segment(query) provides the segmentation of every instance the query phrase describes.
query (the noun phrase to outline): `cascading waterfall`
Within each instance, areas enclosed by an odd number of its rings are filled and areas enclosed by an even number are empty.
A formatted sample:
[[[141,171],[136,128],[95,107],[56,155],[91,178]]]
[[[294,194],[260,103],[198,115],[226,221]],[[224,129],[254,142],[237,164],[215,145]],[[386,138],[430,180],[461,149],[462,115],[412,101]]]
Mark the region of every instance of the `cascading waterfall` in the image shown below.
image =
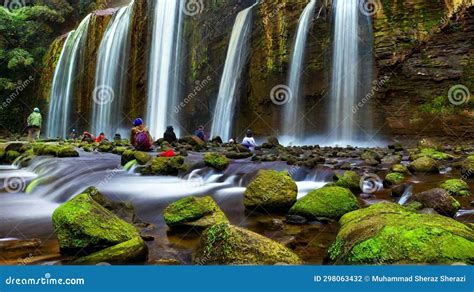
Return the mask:
[[[367,140],[371,136],[361,137],[361,136],[370,132],[372,127],[371,122],[371,118],[365,106],[361,108],[356,106],[370,83],[371,79],[372,54],[370,49],[364,47],[359,38],[362,32],[360,27],[359,22],[363,22],[363,26],[371,30],[370,16],[364,17],[360,10],[359,1],[334,0],[334,21],[332,78],[330,104],[330,112],[331,116],[329,134],[330,139],[340,144],[354,144],[358,140]],[[364,132],[356,130],[356,125],[362,126],[363,123]],[[371,38],[371,31],[367,33]]]
[[[180,71],[179,55],[180,56],[183,13],[182,13],[184,1],[176,0],[157,0],[155,4],[153,20],[153,26],[148,85],[148,100],[147,117],[146,121],[152,135],[157,138],[162,136],[168,124],[174,124],[178,123],[177,116],[173,110],[178,103],[178,99]],[[178,135],[179,135],[179,128],[175,127]]]
[[[74,89],[79,62],[84,52],[91,15],[89,14],[80,24],[75,31],[70,32],[66,40],[57,65],[54,74],[50,97],[50,102],[47,123],[47,129],[46,133],[48,137],[54,138],[59,137],[66,137],[70,126],[72,110],[74,101]]]
[[[301,78],[303,70],[303,64],[305,56],[305,51],[307,42],[308,34],[312,24],[317,1],[318,0],[311,0],[304,10],[300,18],[292,55],[288,80],[289,94],[291,98],[285,106],[284,111],[284,121],[283,130],[285,138],[289,140],[288,142],[293,143],[302,140],[304,133],[304,123],[302,111],[302,102],[300,94]]]
[[[223,74],[221,79],[217,103],[214,111],[213,120],[211,131],[211,137],[220,136],[225,142],[231,138],[233,121],[238,92],[243,70],[247,63],[249,52],[249,40],[251,33],[253,8],[259,3],[257,2],[252,6],[244,10],[237,15],[233,28],[227,53]]]
[[[133,14],[134,1],[127,6],[119,9],[114,15],[106,30],[99,49],[96,74],[95,88],[93,96],[93,102],[92,129],[94,133],[104,132],[109,137],[113,136],[117,131],[123,122],[123,107],[125,100],[128,63],[131,41],[130,27]]]

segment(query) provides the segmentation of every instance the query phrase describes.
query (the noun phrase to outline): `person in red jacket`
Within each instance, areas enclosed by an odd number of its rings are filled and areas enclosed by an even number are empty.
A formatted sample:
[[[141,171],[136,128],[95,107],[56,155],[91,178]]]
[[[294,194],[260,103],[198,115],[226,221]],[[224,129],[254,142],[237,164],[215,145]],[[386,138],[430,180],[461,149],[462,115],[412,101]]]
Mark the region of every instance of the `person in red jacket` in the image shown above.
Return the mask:
[[[100,134],[95,140],[96,143],[100,143],[106,139],[105,135],[104,133],[100,133]]]

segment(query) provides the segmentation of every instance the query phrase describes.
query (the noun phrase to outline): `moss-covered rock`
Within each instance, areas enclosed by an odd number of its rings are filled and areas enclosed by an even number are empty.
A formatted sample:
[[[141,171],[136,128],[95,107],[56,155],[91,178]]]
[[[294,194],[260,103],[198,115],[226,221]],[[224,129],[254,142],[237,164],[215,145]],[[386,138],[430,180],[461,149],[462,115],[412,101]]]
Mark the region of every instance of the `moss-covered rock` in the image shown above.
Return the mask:
[[[224,155],[223,155],[216,153],[206,153],[204,156],[204,164],[215,169],[219,171],[221,171],[225,170],[229,166],[230,162],[228,158]]]
[[[454,216],[461,206],[459,202],[455,199],[445,190],[441,188],[436,188],[424,192],[418,193],[414,195],[410,198],[409,202],[413,201],[417,201],[423,204],[427,208],[431,208],[437,211],[439,214],[451,217]]]
[[[388,174],[387,174],[384,180],[384,185],[390,186],[399,184],[403,182],[405,178],[405,176],[401,173],[397,172],[393,172]]]
[[[267,211],[285,212],[296,202],[297,196],[297,186],[287,171],[281,172],[273,170],[260,170],[257,175],[252,181],[247,188],[244,195],[244,204],[247,209],[263,209]]]
[[[135,218],[135,209],[133,205],[129,202],[113,201],[109,199],[101,193],[99,192],[97,188],[93,187],[88,187],[83,193],[87,194],[95,201],[100,205],[122,219],[129,223],[133,223]]]
[[[178,142],[188,144],[194,147],[203,147],[205,146],[205,142],[198,137],[196,136],[187,136],[180,138]]]
[[[214,200],[209,196],[200,198],[194,197],[187,197],[179,200],[169,205],[164,212],[164,219],[167,225],[172,228],[183,228],[190,227],[207,228],[215,224],[228,222],[226,217]]]
[[[114,146],[111,142],[107,141],[102,141],[97,147],[97,151],[107,153],[112,152],[113,148],[114,150]]]
[[[407,167],[405,165],[399,164],[395,164],[394,166],[393,164],[390,170],[393,172],[395,172],[400,173],[405,175],[409,175],[411,174]]]
[[[54,144],[46,144],[41,147],[39,147],[37,151],[38,153],[38,155],[45,156],[57,156],[57,154],[59,150],[59,146]]]
[[[135,151],[134,154],[134,158],[138,163],[140,165],[146,165],[150,160],[151,162],[152,156],[147,153],[140,151]]]
[[[417,159],[418,157],[422,157],[424,156],[432,158],[436,160],[448,160],[453,159],[453,156],[452,156],[448,154],[437,150],[433,148],[423,148],[425,149],[421,149],[420,154],[417,155]]]
[[[361,191],[360,186],[361,177],[354,171],[346,171],[342,174],[344,175],[339,174],[335,174],[334,179],[335,179],[335,183],[331,184],[333,185],[345,188],[347,188],[356,193],[360,192]]]
[[[462,163],[461,168],[461,173],[464,179],[473,179],[474,177],[474,155],[471,155]]]
[[[440,185],[440,189],[441,188],[447,191],[450,195],[455,196],[469,196],[471,195],[470,191],[469,186],[466,182],[460,179],[449,179],[451,180],[447,180]]]
[[[410,171],[417,173],[439,173],[438,164],[434,159],[424,156],[417,159],[411,163],[408,167]]]
[[[3,162],[5,158],[5,155],[6,153],[4,149],[0,148],[0,162]]]
[[[124,146],[116,146],[112,151],[113,154],[121,155],[128,149]]]
[[[130,149],[123,151],[121,158],[121,165],[123,166],[130,162],[130,161],[135,160],[135,150]]]
[[[55,232],[58,238],[60,248],[62,253],[75,255],[78,252],[90,253],[127,241],[139,236],[137,229],[133,226],[122,220],[99,204],[86,193],[78,195],[71,200],[63,204],[56,209],[53,214],[52,219]]]
[[[5,162],[9,163],[10,164],[14,162],[15,160],[21,156],[21,153],[17,152],[19,151],[10,150],[5,153],[5,159],[4,157]]]
[[[290,250],[281,244],[263,236],[245,229],[223,223],[212,226],[203,232],[200,242],[194,255],[193,263],[203,265],[263,265],[286,264],[301,264],[302,262],[298,256]]]
[[[301,216],[311,220],[317,219],[318,220],[337,219],[347,213],[355,210],[359,208],[357,199],[349,189],[336,186],[329,186],[318,189],[311,192],[301,199],[289,210],[289,214]]]
[[[167,157],[159,157],[153,158],[148,166],[144,171],[144,174],[157,175],[166,175],[177,176],[181,170],[185,170],[184,162],[184,158],[180,156],[179,156],[169,158]]]
[[[79,154],[77,150],[72,146],[63,146],[59,148],[58,148],[56,156],[61,158],[72,157],[79,157]]]
[[[80,258],[74,261],[74,264],[91,265],[105,262],[111,264],[127,264],[144,262],[147,257],[148,249],[145,243],[141,237],[136,237],[132,239],[122,243],[120,243]]]
[[[335,241],[329,249],[329,255],[332,262],[336,264],[451,264],[457,262],[463,262],[467,264],[474,264],[474,234],[473,229],[452,219],[438,215],[418,214],[397,204],[389,203],[380,203],[346,214],[340,220],[341,228]]]

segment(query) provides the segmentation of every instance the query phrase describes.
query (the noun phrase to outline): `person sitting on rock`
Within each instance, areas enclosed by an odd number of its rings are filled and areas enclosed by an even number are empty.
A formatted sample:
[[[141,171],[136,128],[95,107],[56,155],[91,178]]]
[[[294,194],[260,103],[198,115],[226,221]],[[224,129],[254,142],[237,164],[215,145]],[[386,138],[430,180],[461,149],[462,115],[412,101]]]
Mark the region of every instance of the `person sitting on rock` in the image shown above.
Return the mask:
[[[201,125],[201,127],[200,125],[196,131],[195,131],[194,135],[201,139],[202,141],[206,141],[205,129],[203,125]]]
[[[246,137],[243,139],[242,144],[242,145],[252,151],[254,150],[256,146],[257,146],[254,137],[253,139],[253,134],[251,130],[247,130]]]
[[[121,134],[117,133],[116,133],[114,137],[114,141],[117,142],[121,142],[122,139]]]
[[[95,137],[89,132],[88,131],[84,131],[84,132],[82,136],[81,142],[93,143],[95,141]]]
[[[34,108],[33,112],[30,114],[27,120],[28,128],[28,138],[30,141],[34,141],[39,138],[42,124],[42,116],[40,112],[39,108]]]
[[[166,132],[164,134],[164,141],[165,141],[171,144],[172,143],[176,142],[177,140],[176,133],[175,135],[174,128],[172,126],[168,126]]]
[[[143,151],[150,151],[152,148],[153,143],[151,142],[153,141],[151,136],[149,132],[145,126],[144,127],[143,121],[141,118],[137,118],[134,122],[134,126],[131,131],[131,135],[130,139],[131,143],[135,148],[136,150]]]
[[[76,130],[77,129],[72,129],[72,130],[69,136],[70,139],[75,141],[76,139],[77,141],[78,135],[78,134]]]
[[[102,132],[95,140],[96,143],[100,143],[105,140],[106,140],[106,137],[104,133]]]

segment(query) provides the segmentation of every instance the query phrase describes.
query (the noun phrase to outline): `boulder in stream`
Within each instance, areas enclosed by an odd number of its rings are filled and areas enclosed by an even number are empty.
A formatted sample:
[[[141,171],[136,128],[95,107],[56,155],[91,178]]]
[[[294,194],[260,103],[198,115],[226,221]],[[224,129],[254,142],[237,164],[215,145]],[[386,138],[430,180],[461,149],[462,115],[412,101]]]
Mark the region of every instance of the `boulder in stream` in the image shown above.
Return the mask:
[[[474,230],[470,227],[455,220],[443,216],[431,214],[419,214],[397,204],[384,202],[346,214],[340,220],[341,227],[335,241],[329,249],[329,256],[332,263],[337,264],[450,264],[458,262],[469,264],[474,264]]]
[[[411,163],[408,167],[410,171],[417,173],[432,173],[436,174],[439,173],[438,164],[435,159],[429,158],[431,157],[422,156]]]
[[[204,161],[205,165],[213,168],[219,171],[224,171],[229,166],[230,162],[228,158],[224,155],[216,153],[206,153],[204,156]]]
[[[264,265],[287,264],[302,264],[301,259],[293,252],[281,244],[268,238],[248,230],[225,223],[221,223],[213,226],[204,231],[202,235],[196,251],[193,258],[194,263],[200,265]]]
[[[460,208],[461,206],[459,202],[455,199],[445,190],[441,188],[437,188],[422,192],[414,195],[410,198],[408,202],[415,201],[422,203],[424,207],[428,208],[432,208],[442,215],[453,217]]]
[[[471,195],[469,186],[464,180],[458,179],[450,179],[448,180],[447,180],[441,184],[440,183],[440,188],[444,189],[445,190],[452,196],[469,196]]]

